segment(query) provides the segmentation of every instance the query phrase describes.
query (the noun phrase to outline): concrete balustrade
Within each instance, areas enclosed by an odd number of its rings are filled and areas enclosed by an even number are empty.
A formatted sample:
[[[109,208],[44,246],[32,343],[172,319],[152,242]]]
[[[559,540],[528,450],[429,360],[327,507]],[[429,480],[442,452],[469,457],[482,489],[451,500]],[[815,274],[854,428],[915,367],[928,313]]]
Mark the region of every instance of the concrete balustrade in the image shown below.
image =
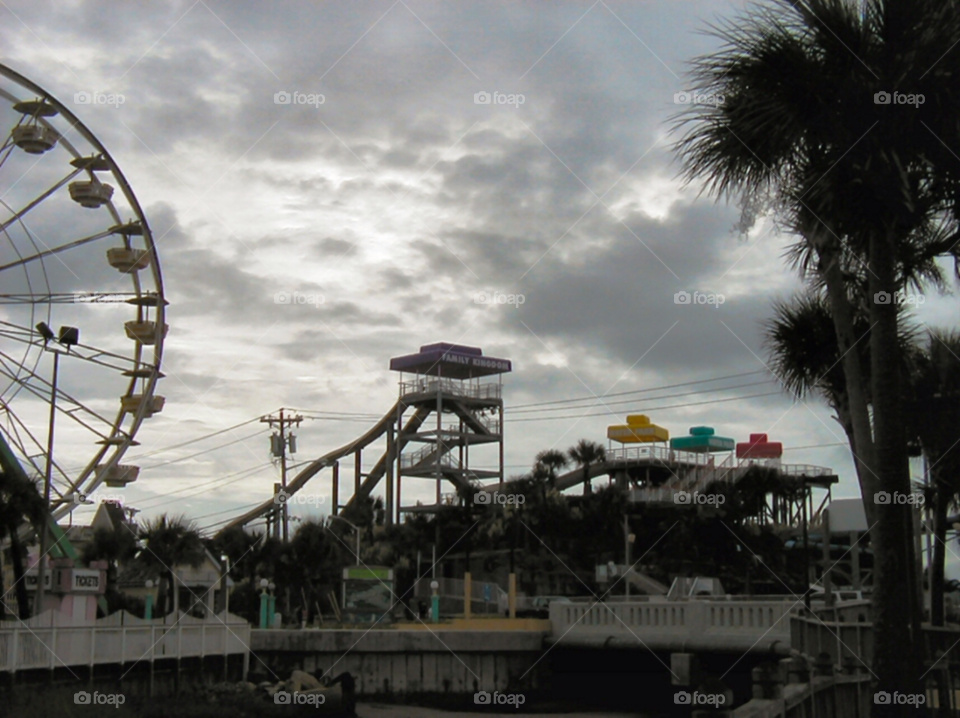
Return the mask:
[[[716,600],[659,601],[620,601],[601,604],[591,600],[572,602],[554,602],[550,604],[551,641],[560,641],[569,646],[622,648],[646,646],[653,650],[680,651],[696,650],[730,652],[754,652],[789,655],[790,637],[789,614],[801,606],[792,600]]]
[[[180,620],[175,622],[172,616],[148,621],[125,612],[114,614],[91,625],[75,625],[54,617],[60,614],[49,613],[24,621],[0,621],[0,672],[12,673],[37,669],[53,670],[64,667],[124,664],[165,659],[202,658],[210,656],[247,655],[250,638],[250,626],[245,620],[232,614],[213,616],[203,619],[181,614]]]

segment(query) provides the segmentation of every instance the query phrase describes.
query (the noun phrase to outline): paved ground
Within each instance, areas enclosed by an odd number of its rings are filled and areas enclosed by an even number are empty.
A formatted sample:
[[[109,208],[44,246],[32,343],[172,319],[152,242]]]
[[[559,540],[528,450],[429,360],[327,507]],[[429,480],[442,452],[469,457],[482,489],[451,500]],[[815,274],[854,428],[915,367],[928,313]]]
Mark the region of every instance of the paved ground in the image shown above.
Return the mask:
[[[461,711],[447,711],[411,706],[393,706],[382,704],[360,702],[357,707],[358,718],[448,718],[455,715],[466,716],[481,718],[486,715],[509,715],[515,718],[644,718],[639,714],[617,713],[535,713],[537,714],[510,712],[488,713],[484,711],[465,713]]]

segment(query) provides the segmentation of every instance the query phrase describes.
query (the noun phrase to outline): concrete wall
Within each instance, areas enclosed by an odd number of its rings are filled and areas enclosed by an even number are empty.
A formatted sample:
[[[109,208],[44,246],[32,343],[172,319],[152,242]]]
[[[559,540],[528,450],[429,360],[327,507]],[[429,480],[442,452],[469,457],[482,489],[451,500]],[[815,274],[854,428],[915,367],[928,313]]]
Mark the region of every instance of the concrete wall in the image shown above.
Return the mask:
[[[541,686],[545,666],[537,663],[542,653],[544,633],[531,631],[498,631],[440,630],[436,631],[358,630],[304,630],[298,631],[254,630],[251,636],[250,672],[274,681],[274,674],[284,680],[294,668],[314,673],[320,669],[334,677],[345,671],[354,675],[358,695],[379,696],[439,694],[448,695],[471,694],[478,691],[513,691],[534,690]]]

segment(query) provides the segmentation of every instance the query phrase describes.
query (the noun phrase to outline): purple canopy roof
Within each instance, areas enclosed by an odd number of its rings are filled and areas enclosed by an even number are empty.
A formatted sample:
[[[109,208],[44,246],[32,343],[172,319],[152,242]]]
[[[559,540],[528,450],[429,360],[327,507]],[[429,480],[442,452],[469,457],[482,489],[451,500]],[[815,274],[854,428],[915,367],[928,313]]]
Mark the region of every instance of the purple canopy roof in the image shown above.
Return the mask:
[[[419,353],[392,358],[390,362],[390,370],[461,379],[493,375],[510,372],[513,368],[509,360],[490,357],[484,357],[480,348],[444,343],[436,343],[422,346]]]

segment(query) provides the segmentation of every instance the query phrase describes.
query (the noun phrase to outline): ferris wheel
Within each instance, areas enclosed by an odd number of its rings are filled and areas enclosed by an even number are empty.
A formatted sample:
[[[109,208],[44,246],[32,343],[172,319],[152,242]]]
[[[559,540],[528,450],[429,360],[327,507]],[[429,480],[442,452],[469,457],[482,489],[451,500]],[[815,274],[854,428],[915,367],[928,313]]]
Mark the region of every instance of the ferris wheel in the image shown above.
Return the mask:
[[[53,518],[61,518],[79,505],[78,497],[94,493],[102,485],[116,489],[136,480],[140,469],[120,463],[143,422],[163,409],[164,398],[155,393],[167,329],[162,278],[154,240],[139,203],[117,164],[101,143],[68,108],[36,84],[0,64],[0,126],[6,134],[0,150],[0,440],[6,461],[12,455],[29,479],[38,480],[50,471],[50,505]],[[56,443],[50,440],[55,425]]]

